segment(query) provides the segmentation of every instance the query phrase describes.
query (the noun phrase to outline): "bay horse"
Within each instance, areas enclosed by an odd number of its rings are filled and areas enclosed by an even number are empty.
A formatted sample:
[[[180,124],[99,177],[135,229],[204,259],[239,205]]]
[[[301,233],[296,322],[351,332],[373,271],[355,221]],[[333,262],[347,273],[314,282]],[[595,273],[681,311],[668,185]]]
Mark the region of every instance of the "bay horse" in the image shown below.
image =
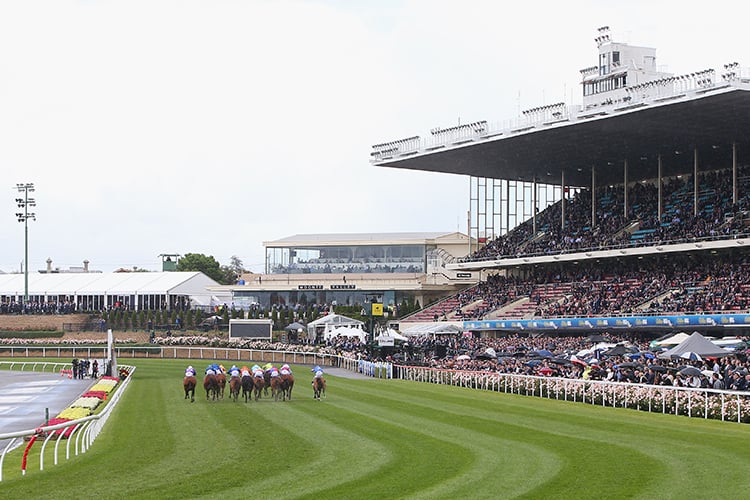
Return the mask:
[[[314,378],[312,382],[313,389],[314,393],[314,399],[319,400],[321,399],[321,395],[325,399],[326,386],[326,382],[324,378],[320,377],[321,378]]]
[[[270,370],[264,370],[264,392],[265,396],[268,396],[268,390],[271,386],[271,377]]]
[[[280,376],[276,376],[274,377],[270,377],[271,392],[272,398],[276,401],[283,397],[282,381]]]
[[[224,397],[224,393],[227,381],[226,379],[226,375],[223,373],[218,373],[216,376],[219,387],[218,394],[218,395],[222,400]]]
[[[262,392],[265,387],[265,382],[264,377],[253,377],[254,391],[255,401],[259,400]]]
[[[185,399],[190,398],[191,402],[195,402],[195,388],[197,384],[196,376],[185,376],[183,380],[183,385],[185,393]]]
[[[207,374],[204,379],[203,384],[205,391],[206,389],[207,400],[211,399],[215,400],[218,399],[219,393],[219,384],[216,375],[212,374]]]
[[[282,392],[283,400],[291,400],[291,395],[294,384],[294,376],[290,373],[281,375],[282,385]]]
[[[252,394],[254,386],[253,377],[249,375],[244,375],[241,379],[242,395],[246,403],[247,403],[249,399],[252,400]]]
[[[230,389],[230,396],[236,403],[237,401],[242,383],[240,377],[236,376],[232,376],[229,383]]]

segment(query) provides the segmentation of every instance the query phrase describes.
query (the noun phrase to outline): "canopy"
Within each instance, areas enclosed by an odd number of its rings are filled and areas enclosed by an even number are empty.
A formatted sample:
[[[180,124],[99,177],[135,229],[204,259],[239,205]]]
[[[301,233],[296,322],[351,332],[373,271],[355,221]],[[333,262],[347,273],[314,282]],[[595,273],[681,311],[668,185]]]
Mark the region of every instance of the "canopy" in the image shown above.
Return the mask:
[[[722,357],[732,355],[733,352],[717,346],[703,336],[699,332],[695,332],[685,340],[676,346],[658,355],[662,359],[670,359],[675,357],[679,357],[684,354],[689,352],[697,354],[703,358],[710,357]]]
[[[463,328],[450,323],[438,322],[439,323],[419,324],[402,330],[402,333],[407,336],[428,335],[451,334],[457,334],[462,332]]]
[[[397,331],[391,328],[388,328],[385,334],[386,336],[391,337],[397,340],[401,340],[404,341],[408,339],[409,338],[403,335],[402,335]]]
[[[284,329],[287,331],[297,331],[300,329],[305,329],[305,325],[302,324],[298,322],[294,322],[290,324]]]
[[[325,340],[329,340],[330,338],[342,336],[343,337],[358,337],[361,342],[365,342],[366,337],[366,333],[362,329],[358,328],[339,327],[324,333]]]

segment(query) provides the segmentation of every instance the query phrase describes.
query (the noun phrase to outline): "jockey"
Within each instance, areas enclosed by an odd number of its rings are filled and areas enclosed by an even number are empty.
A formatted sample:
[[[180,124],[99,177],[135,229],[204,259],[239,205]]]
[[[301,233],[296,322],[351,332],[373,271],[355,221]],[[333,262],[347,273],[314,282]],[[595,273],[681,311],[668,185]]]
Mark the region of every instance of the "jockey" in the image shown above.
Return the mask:
[[[275,367],[271,367],[269,370],[271,378],[272,377],[278,377],[279,375],[279,370]]]
[[[250,369],[245,365],[243,365],[241,369],[241,376],[250,376],[251,374]]]
[[[269,371],[273,369],[274,367],[272,363],[268,363],[264,365],[263,368],[265,371]]]
[[[322,379],[324,374],[323,370],[320,366],[316,365],[312,370],[314,374],[314,379]]]
[[[236,365],[232,365],[228,372],[231,378],[232,377],[239,377],[240,375],[240,370]]]
[[[210,365],[206,368],[205,373],[207,375],[216,375],[216,370],[214,369],[214,365]]]
[[[187,377],[190,376],[194,376],[196,375],[196,371],[191,364],[190,366],[188,366],[185,372],[185,376]]]
[[[291,375],[292,373],[291,369],[288,364],[284,364],[283,366],[282,364],[280,371],[281,375]]]
[[[253,367],[253,376],[256,377],[262,378],[264,377],[264,373],[260,366],[256,365],[254,366]]]

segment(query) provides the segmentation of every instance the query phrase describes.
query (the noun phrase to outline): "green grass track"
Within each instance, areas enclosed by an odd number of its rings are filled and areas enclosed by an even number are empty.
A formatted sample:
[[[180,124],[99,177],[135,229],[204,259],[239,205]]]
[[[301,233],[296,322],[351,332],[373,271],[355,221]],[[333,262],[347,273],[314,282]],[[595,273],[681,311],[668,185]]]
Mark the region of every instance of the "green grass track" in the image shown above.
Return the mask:
[[[328,397],[320,402],[312,400],[309,369],[297,366],[293,401],[277,403],[267,399],[256,402],[208,401],[199,386],[195,404],[183,399],[181,383],[185,360],[132,360],[138,367],[128,391],[102,434],[87,453],[54,467],[50,462],[42,473],[32,461],[26,477],[18,475],[19,457],[6,458],[0,496],[5,499],[50,498],[254,498],[362,499],[379,498],[577,498],[747,498],[750,484],[750,426],[623,410],[459,388],[393,380],[356,380],[328,376]]]

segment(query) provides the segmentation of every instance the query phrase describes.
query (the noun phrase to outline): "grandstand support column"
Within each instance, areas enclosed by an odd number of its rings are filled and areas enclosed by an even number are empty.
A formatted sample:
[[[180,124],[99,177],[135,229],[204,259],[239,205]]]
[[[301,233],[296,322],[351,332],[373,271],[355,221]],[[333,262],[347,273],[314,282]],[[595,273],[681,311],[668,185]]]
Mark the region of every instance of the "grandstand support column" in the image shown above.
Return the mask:
[[[698,216],[698,184],[699,186],[698,178],[698,151],[697,147],[694,147],[694,171],[693,175],[694,187],[694,216]]]
[[[663,209],[662,204],[662,157],[660,153],[657,157],[657,172],[658,190],[657,194],[658,198],[658,220],[661,224],[662,212]]]
[[[538,206],[537,193],[538,189],[536,176],[534,176],[532,184],[533,187],[532,198],[533,205],[532,210],[532,233],[535,237],[537,233],[537,220]]]
[[[733,183],[733,190],[732,188],[733,196],[733,204],[736,204],[738,200],[738,191],[737,184],[738,180],[737,163],[737,151],[736,142],[732,142],[732,161]]]
[[[564,231],[565,227],[565,217],[566,199],[565,176],[565,172],[563,169],[561,172],[561,235]]]
[[[628,212],[628,161],[626,158],[623,165],[624,167],[624,200],[623,198],[624,204],[624,216],[627,220]]]
[[[596,226],[596,219],[595,200],[596,178],[596,173],[595,166],[592,166],[591,170],[592,174],[591,197],[591,229],[593,230]]]

